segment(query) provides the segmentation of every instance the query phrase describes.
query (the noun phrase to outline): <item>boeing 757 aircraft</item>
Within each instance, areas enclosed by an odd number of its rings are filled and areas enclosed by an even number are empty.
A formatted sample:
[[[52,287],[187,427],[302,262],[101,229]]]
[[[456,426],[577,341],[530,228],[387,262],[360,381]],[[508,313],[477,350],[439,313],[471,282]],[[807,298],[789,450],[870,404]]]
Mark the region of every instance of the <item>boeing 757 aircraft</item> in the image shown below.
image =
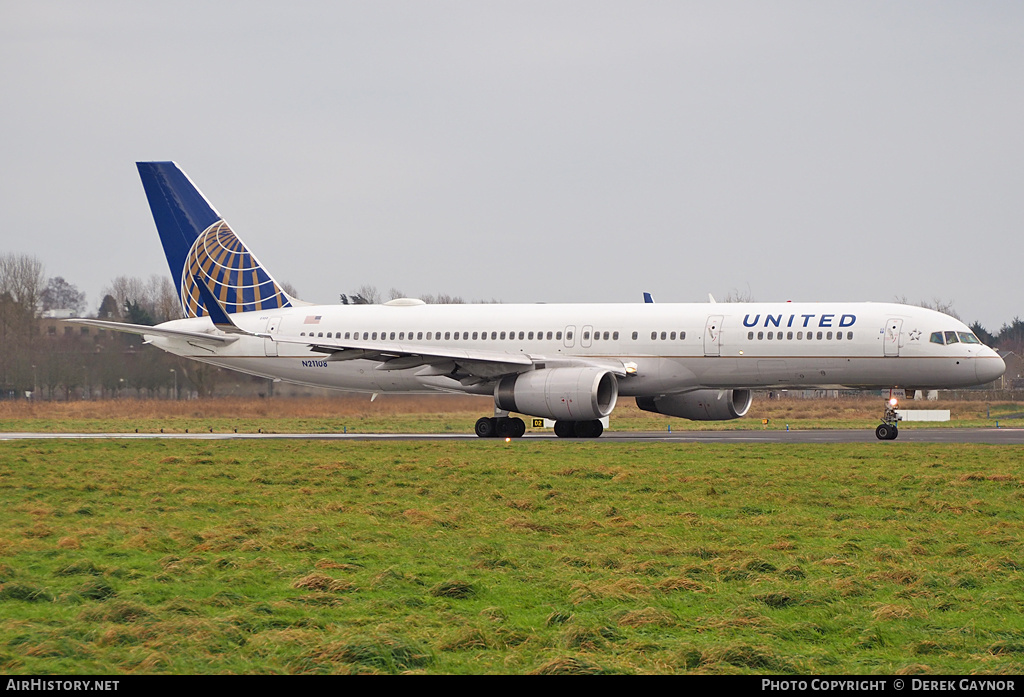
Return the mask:
[[[69,320],[145,336],[146,342],[177,355],[258,376],[314,386],[370,393],[450,392],[494,396],[494,412],[476,421],[477,436],[522,437],[525,422],[511,413],[552,419],[558,437],[598,437],[619,397],[633,397],[642,410],[695,420],[731,420],[747,414],[754,389],[803,388],[960,388],[993,381],[1004,372],[1004,362],[960,321],[930,309],[889,303],[705,303],[428,305],[417,299],[396,299],[381,305],[313,305],[288,295],[180,168],[174,162],[140,162],[138,168],[186,318],[148,326],[88,319]],[[894,405],[889,405],[876,432],[878,439],[895,439],[899,433]]]

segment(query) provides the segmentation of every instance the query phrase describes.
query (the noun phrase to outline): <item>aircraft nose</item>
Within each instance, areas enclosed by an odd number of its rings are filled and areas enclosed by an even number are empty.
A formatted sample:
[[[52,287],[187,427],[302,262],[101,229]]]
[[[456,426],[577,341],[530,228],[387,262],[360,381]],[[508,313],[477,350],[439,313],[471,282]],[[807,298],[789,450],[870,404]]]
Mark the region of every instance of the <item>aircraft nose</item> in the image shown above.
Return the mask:
[[[975,360],[976,368],[976,373],[979,384],[991,382],[997,379],[1004,373],[1006,368],[1005,363],[1001,357],[995,354],[987,356],[980,356]]]

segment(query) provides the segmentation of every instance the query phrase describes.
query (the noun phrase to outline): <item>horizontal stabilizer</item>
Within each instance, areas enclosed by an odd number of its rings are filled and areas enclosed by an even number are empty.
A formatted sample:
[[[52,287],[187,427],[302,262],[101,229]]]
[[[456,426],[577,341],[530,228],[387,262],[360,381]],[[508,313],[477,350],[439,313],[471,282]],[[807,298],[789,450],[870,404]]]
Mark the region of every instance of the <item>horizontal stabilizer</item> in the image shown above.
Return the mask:
[[[199,332],[186,331],[153,326],[124,323],[111,321],[88,319],[70,319],[64,321],[69,323],[93,326],[120,332],[146,336],[157,336],[194,341],[198,341],[221,345],[225,345],[237,341],[237,337],[233,337]]]

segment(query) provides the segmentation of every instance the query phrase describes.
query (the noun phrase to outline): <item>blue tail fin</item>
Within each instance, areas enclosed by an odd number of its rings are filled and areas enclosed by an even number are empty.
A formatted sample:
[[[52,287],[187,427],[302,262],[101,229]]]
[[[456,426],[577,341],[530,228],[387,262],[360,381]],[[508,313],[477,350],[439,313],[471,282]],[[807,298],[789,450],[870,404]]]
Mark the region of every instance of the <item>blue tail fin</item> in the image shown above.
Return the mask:
[[[137,165],[172,275],[179,292],[179,297],[186,317],[196,317],[210,314],[197,284],[198,278],[229,313],[256,311],[291,306],[294,299],[288,296],[231,229],[183,171],[174,162],[139,162]]]

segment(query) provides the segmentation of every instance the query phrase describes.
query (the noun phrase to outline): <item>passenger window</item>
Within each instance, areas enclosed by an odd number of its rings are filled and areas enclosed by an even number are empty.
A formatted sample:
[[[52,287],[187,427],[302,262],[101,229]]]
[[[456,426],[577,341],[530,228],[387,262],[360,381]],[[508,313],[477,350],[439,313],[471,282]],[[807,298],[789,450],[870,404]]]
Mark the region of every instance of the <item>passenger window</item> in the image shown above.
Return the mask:
[[[332,333],[330,332],[327,333],[327,338],[332,338]]]
[[[300,332],[300,336],[305,336],[305,332]]]
[[[522,331],[521,330],[518,334],[518,338],[519,340],[523,340],[525,337],[525,333]]]
[[[589,340],[590,338],[590,333],[589,331],[585,331],[583,334],[583,340]]]
[[[556,340],[561,341],[562,339],[562,333],[561,331],[557,331],[555,336]]]
[[[478,336],[478,332],[473,332],[472,334],[472,338],[473,340],[477,340]]]
[[[399,335],[399,340],[404,340],[405,338],[405,332],[400,332]]]
[[[676,332],[674,331],[670,333],[670,340],[675,340],[676,338]]]
[[[662,331],[660,336],[661,340],[666,340],[667,336],[667,333],[664,331]]]
[[[957,337],[957,333],[954,331],[946,331],[945,334],[946,343],[947,345],[955,343],[959,343],[959,339]]]
[[[797,331],[796,338],[797,340],[801,340],[803,339],[803,335],[802,331],[798,332]]]
[[[748,340],[752,340],[754,335],[755,334],[751,331],[749,332],[748,333]]]
[[[417,335],[417,340],[422,340],[423,338],[423,332],[418,332]]]
[[[570,341],[573,339],[574,333],[571,331],[570,331],[566,333],[566,339]]]
[[[395,338],[395,332],[390,332],[390,337],[389,335],[390,340],[394,340]]]
[[[551,340],[553,337],[553,333],[550,331],[548,331],[546,336],[547,340]]]
[[[609,333],[610,332],[606,331],[604,332],[603,333],[603,340],[608,340],[609,338]]]
[[[793,332],[789,331],[791,332],[787,332],[787,340],[792,340],[793,338]]]
[[[445,340],[450,340],[451,333],[449,332],[445,332],[444,336]]]
[[[769,340],[773,340],[773,338],[774,332],[770,331],[767,334],[767,339]]]
[[[764,336],[764,335],[763,331],[759,331],[757,335],[758,340],[763,340]]]
[[[323,332],[319,332],[318,335],[318,337],[323,337]]]
[[[853,335],[852,331],[848,332],[847,333],[847,340],[851,340],[853,339]]]
[[[837,332],[836,335],[836,339],[838,340],[842,340],[843,338],[843,333],[841,332]]]
[[[686,333],[687,332],[684,331],[680,332],[679,337],[680,340],[685,340],[686,338]]]
[[[657,332],[652,332],[651,334],[651,338],[652,340],[656,340],[657,338]]]
[[[496,340],[497,338],[497,333],[496,331],[492,331],[490,336],[491,340]]]
[[[504,331],[503,330],[500,334],[500,338],[501,340],[505,340],[506,338],[506,332]]]
[[[820,331],[818,332],[817,333],[817,340],[821,340],[822,338],[823,333]]]
[[[638,338],[638,333],[639,332],[636,331],[632,332],[632,338],[633,340],[637,340]]]
[[[612,338],[614,340],[618,340],[619,338],[619,332],[617,331],[613,333]]]
[[[364,341],[369,339],[369,332],[363,332],[363,336],[362,337]]]
[[[427,332],[426,336],[426,340],[431,340],[432,336],[432,332]]]
[[[350,332],[346,332],[344,337],[346,340],[350,339]]]
[[[783,331],[782,333],[781,331],[777,333],[776,338],[778,340],[782,340],[783,338]]]
[[[833,334],[830,330],[829,332],[827,332],[826,338],[827,340],[831,340],[833,336]]]

